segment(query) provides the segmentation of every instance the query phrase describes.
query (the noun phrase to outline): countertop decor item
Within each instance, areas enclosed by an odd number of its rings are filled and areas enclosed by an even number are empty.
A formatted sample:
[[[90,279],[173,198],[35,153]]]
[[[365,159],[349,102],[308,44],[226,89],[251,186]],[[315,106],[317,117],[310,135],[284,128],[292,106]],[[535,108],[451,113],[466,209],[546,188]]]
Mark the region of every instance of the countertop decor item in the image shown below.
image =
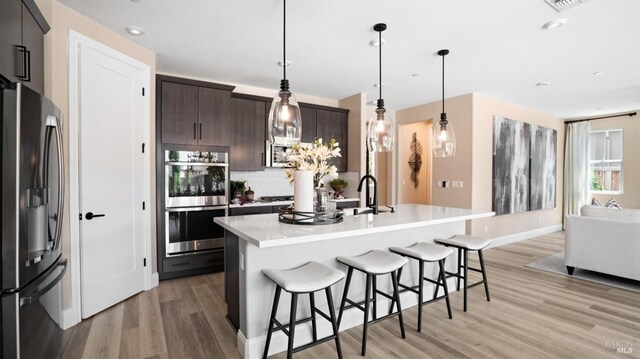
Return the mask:
[[[347,187],[348,183],[346,180],[339,178],[335,178],[337,179],[333,179],[330,183],[331,188],[336,192],[342,192],[345,187]]]
[[[237,198],[241,197],[246,189],[245,185],[246,181],[232,181],[234,180],[230,181],[230,191],[232,194],[233,198]]]
[[[283,78],[280,84],[280,90],[273,100],[269,116],[269,124],[268,131],[271,143],[277,143],[289,146],[300,142],[302,128],[301,111],[296,99],[289,89],[289,82],[286,78],[286,69],[289,64],[286,59],[286,0],[283,0],[283,58],[281,64],[283,68]]]
[[[294,210],[300,212],[313,212],[313,198],[314,200],[313,181],[314,173],[307,169],[300,169],[293,172],[294,183]]]
[[[254,199],[255,191],[251,190],[251,188],[249,185],[248,190],[245,191],[245,196],[248,202],[254,201]]]
[[[343,221],[343,211],[341,210],[318,212],[300,212],[290,208],[287,208],[280,210],[278,220],[283,223],[290,224],[315,225],[321,225],[338,223]]]
[[[442,56],[442,112],[440,118],[440,120],[437,125],[433,126],[433,153],[434,157],[447,157],[455,155],[456,148],[455,133],[452,125],[448,122],[445,110],[444,87],[444,57],[449,53],[449,49],[442,49],[437,52],[438,56]]]
[[[377,45],[379,48],[379,81],[378,85],[379,93],[379,98],[377,101],[377,108],[369,121],[367,132],[368,148],[374,152],[388,152],[392,151],[394,143],[394,126],[393,121],[388,114],[385,115],[384,101],[382,97],[382,47],[383,41],[381,36],[382,32],[386,30],[387,25],[383,23],[374,24],[373,30],[378,32],[379,38]]]
[[[318,138],[313,143],[311,147],[305,147],[295,144],[289,149],[290,153],[288,164],[288,168],[285,172],[285,176],[291,183],[295,183],[295,179],[294,174],[299,170],[307,170],[313,172],[313,188],[318,188],[322,179],[326,176],[336,179],[338,176],[337,169],[335,165],[330,164],[330,160],[335,157],[341,157],[339,145],[333,138],[328,143],[323,143],[322,138]]]

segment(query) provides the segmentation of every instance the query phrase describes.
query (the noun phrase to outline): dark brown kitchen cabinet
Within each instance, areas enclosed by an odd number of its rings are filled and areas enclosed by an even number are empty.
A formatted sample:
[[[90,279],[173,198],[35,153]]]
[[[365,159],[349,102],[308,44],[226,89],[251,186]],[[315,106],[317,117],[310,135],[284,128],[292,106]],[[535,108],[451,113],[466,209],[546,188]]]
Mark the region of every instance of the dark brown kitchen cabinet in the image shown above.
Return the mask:
[[[0,5],[0,74],[4,81],[20,82],[39,93],[44,95],[44,34],[48,32],[50,28],[37,6],[33,0],[1,0]]]
[[[311,143],[315,140],[316,136],[316,109],[308,107],[301,106],[302,126],[302,133],[301,142],[306,143]]]
[[[161,139],[164,144],[201,145],[214,146],[229,146],[231,142],[231,91],[235,87],[161,75],[157,75],[158,105],[158,117],[162,130]]]
[[[340,111],[334,111],[321,109],[317,109],[316,114],[316,137],[322,138],[324,142],[329,141],[333,138],[339,143],[342,157],[335,158],[334,162],[339,172],[343,172],[347,170],[347,165],[348,145],[347,141],[348,135],[348,112]]]
[[[229,146],[231,143],[230,139],[231,131],[230,103],[231,97],[231,92],[223,90],[199,87],[198,118],[198,144],[203,145]]]
[[[232,142],[230,156],[230,170],[236,170],[251,171],[262,170],[265,164],[266,134],[266,118],[268,109],[267,102],[264,100],[248,97],[234,97],[231,98],[231,116],[233,124],[231,131],[231,136]]]

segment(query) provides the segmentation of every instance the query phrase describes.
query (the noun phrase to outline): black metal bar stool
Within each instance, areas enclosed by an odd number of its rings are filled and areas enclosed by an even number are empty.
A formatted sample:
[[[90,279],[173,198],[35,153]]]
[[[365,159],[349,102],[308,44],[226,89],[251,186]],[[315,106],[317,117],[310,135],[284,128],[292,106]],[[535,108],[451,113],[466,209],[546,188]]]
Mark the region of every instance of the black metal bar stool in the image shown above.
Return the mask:
[[[276,284],[276,288],[273,306],[270,319],[263,358],[267,358],[270,343],[273,331],[282,330],[288,337],[288,343],[287,358],[292,358],[292,354],[318,344],[334,339],[339,359],[342,358],[342,354],[338,331],[338,323],[336,319],[330,287],[345,277],[344,273],[317,262],[310,262],[302,266],[288,270],[279,270],[265,269],[262,273]],[[304,323],[312,321],[313,342],[296,348],[293,347],[295,330],[295,325]],[[281,324],[276,318],[278,305],[282,289],[292,294],[290,314],[290,320],[288,324]],[[309,294],[311,313],[310,317],[296,321],[298,294]],[[316,313],[321,315],[332,324],[333,334],[321,339],[317,339]],[[314,292],[325,290],[329,311],[329,316],[315,307]]]
[[[398,314],[402,338],[406,338],[399,295],[397,275],[398,270],[407,263],[407,259],[397,255],[388,252],[377,250],[373,250],[365,254],[359,256],[349,257],[337,257],[338,261],[348,266],[348,272],[338,318],[338,326],[340,325],[344,310],[354,307],[364,311],[363,337],[361,355],[366,355],[367,330],[369,321],[369,311],[371,302],[373,302],[372,312],[373,316],[371,324]],[[347,298],[347,296],[354,268],[366,274],[366,279],[365,300],[357,303]],[[397,303],[398,313],[392,313],[393,307],[391,307],[388,315],[378,318],[377,315],[377,293]],[[377,275],[390,274],[393,286],[393,293],[391,296],[386,293],[377,290],[376,279]],[[345,306],[348,301],[349,305]]]
[[[447,307],[449,319],[452,319],[452,314],[445,274],[445,268],[444,266],[446,257],[455,252],[450,248],[435,244],[422,242],[406,248],[396,247],[391,247],[390,251],[398,254],[402,256],[417,260],[419,265],[419,283],[414,286],[408,286],[400,283],[402,272],[402,268],[399,269],[398,278],[398,284],[401,288],[400,293],[410,291],[418,295],[418,319],[417,330],[421,333],[422,315],[422,306],[445,298]],[[438,280],[433,280],[424,276],[424,264],[428,262],[438,262],[439,266]],[[424,280],[436,285],[433,295],[433,298],[423,303],[423,292]],[[444,290],[444,295],[439,297],[437,296],[440,285]],[[392,300],[391,307],[394,305]]]
[[[479,237],[464,235],[456,235],[447,239],[435,239],[434,241],[445,246],[456,248],[458,252],[458,273],[445,272],[447,277],[457,277],[457,290],[460,291],[460,279],[464,279],[464,311],[467,312],[467,290],[483,283],[487,300],[490,301],[490,297],[486,271],[483,258],[482,250],[490,244],[490,240]],[[480,269],[468,267],[468,252],[473,252],[478,251],[479,260],[481,268]],[[472,284],[468,285],[468,269],[482,274],[482,280]],[[461,274],[461,269],[464,272]]]

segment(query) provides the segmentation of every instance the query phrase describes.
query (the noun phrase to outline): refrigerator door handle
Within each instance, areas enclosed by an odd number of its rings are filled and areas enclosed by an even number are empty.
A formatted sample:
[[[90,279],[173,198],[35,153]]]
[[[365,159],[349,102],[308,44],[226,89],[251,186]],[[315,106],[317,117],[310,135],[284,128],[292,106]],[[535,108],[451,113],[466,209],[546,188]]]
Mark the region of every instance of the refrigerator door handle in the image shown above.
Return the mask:
[[[62,143],[62,134],[61,134],[59,121],[57,117],[51,115],[47,117],[46,125],[54,128],[56,133],[56,143],[58,162],[58,207],[54,242],[52,250],[57,250],[60,244],[62,227],[64,196],[64,161]]]
[[[40,278],[40,280],[29,286],[34,286],[34,289],[23,296],[19,300],[19,306],[22,307],[30,304],[38,300],[41,296],[45,294],[56,285],[59,283],[65,274],[67,269],[67,259],[62,259],[45,274]],[[49,274],[59,267],[63,267],[61,271],[55,278],[48,283],[45,284]]]

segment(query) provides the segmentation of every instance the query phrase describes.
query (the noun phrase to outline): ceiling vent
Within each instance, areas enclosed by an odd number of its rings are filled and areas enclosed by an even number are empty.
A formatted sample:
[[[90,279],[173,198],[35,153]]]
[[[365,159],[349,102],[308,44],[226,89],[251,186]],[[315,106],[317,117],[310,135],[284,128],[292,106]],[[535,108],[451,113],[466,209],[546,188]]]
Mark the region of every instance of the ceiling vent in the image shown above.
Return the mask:
[[[560,12],[562,11],[576,6],[587,1],[588,0],[546,0],[544,1],[556,10],[556,11]]]

